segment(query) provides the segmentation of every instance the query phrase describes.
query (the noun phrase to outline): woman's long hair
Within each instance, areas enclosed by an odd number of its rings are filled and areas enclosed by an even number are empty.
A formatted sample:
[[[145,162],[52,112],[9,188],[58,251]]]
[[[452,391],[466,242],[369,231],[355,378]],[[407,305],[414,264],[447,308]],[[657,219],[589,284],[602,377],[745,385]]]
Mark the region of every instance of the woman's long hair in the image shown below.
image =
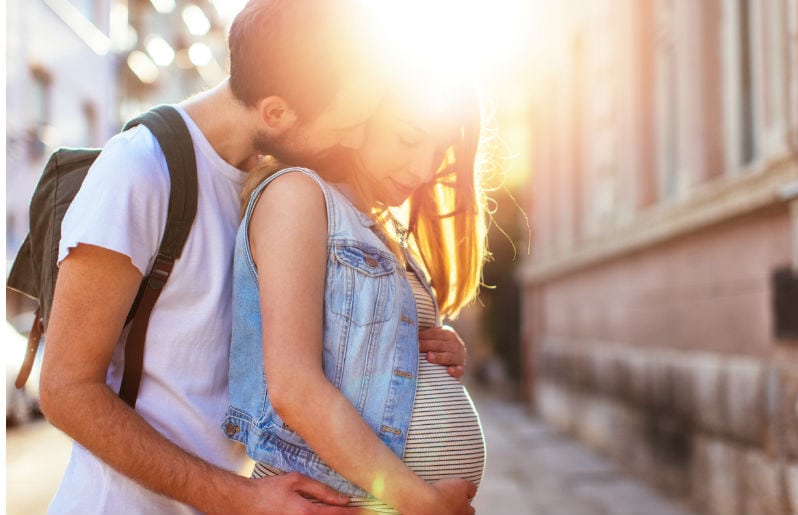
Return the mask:
[[[432,182],[419,188],[409,197],[408,233],[412,235],[411,245],[423,262],[431,278],[441,312],[452,318],[477,295],[481,282],[483,265],[488,256],[487,243],[487,220],[486,195],[483,186],[485,158],[480,154],[486,150],[483,144],[479,101],[475,98],[464,106],[464,117],[456,139],[446,152],[444,159]]]

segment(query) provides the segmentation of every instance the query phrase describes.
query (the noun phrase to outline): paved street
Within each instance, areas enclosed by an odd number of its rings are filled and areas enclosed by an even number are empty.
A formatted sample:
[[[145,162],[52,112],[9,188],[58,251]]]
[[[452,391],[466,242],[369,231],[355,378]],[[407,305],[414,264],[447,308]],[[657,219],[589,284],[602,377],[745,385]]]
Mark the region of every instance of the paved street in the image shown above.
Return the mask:
[[[692,515],[689,511],[662,498],[641,482],[624,474],[613,464],[599,457],[574,440],[557,434],[538,419],[527,415],[523,407],[475,389],[473,393],[486,433],[488,452],[487,472],[474,503],[479,515]],[[69,444],[66,438],[42,420],[20,428],[9,429],[7,435],[7,515],[40,515],[44,513],[68,459]]]
[[[70,440],[44,420],[40,420],[22,426],[6,429],[6,515],[44,515],[50,500],[67,465],[71,448]]]
[[[487,443],[487,465],[484,480],[474,502],[478,515],[694,515],[688,509],[662,497],[644,483],[626,474],[611,462],[597,455],[575,440],[557,433],[539,419],[529,415],[523,407],[478,390],[471,390],[485,430]]]

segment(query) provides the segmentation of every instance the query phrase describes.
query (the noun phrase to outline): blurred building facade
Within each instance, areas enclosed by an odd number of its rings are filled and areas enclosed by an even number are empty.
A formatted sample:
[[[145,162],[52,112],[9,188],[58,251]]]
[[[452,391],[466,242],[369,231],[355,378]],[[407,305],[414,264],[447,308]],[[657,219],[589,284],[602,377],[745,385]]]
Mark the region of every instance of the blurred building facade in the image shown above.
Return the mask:
[[[226,30],[229,18],[242,3],[234,1],[138,0],[8,0],[7,5],[6,76],[6,260],[11,263],[28,230],[28,206],[32,192],[51,152],[62,146],[81,147],[100,146],[119,130],[124,121],[153,105],[179,101],[218,82],[227,74]],[[12,297],[9,301],[7,316],[12,317],[25,307]]]
[[[673,494],[690,500],[701,512],[726,515],[798,513],[798,149],[798,2],[794,0],[649,0],[595,0],[552,3],[540,25],[545,26],[539,58],[546,69],[534,82],[532,122],[532,177],[525,191],[534,234],[532,252],[516,275],[522,289],[522,328],[525,392],[547,420],[585,440]]]
[[[102,56],[107,37],[109,16],[107,8],[96,13],[87,6],[69,5],[71,14],[79,16],[91,29],[84,28],[84,36],[77,33],[51,8],[43,1],[12,1],[7,3],[6,76],[6,200],[7,257],[13,257],[28,228],[28,201],[48,155],[56,146],[97,146],[113,131],[113,124],[118,118],[115,106],[118,83],[115,63]],[[91,48],[92,43],[100,45],[96,51]]]

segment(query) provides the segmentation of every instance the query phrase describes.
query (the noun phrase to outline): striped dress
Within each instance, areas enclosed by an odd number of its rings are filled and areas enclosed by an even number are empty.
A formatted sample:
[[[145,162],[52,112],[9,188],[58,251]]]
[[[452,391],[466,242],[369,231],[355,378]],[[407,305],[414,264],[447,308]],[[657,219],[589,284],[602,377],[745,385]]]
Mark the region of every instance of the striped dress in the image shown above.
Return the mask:
[[[416,393],[403,460],[408,467],[424,480],[431,482],[446,478],[462,478],[479,485],[485,466],[485,447],[483,434],[479,418],[472,401],[460,381],[450,376],[446,367],[429,363],[424,355],[420,353]],[[438,325],[433,300],[414,273],[409,270],[407,276],[416,299],[418,327],[424,329]],[[377,513],[399,515],[397,511],[377,499],[350,497],[350,506],[367,508]],[[257,463],[251,477],[262,477],[280,474],[279,470],[262,463]]]

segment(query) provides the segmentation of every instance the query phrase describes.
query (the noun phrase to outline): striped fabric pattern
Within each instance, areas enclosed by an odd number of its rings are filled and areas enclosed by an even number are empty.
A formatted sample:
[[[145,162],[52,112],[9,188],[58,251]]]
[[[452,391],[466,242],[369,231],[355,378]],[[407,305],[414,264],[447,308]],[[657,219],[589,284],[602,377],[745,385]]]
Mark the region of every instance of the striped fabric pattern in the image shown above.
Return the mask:
[[[446,367],[429,363],[420,353],[417,388],[404,457],[405,464],[424,479],[430,481],[453,477],[464,478],[479,485],[484,470],[485,450],[482,430],[476,410],[470,397],[461,382],[449,375]],[[418,316],[418,326],[420,330],[436,326],[434,301],[413,272],[407,275],[416,300]]]
[[[485,443],[479,418],[472,401],[462,384],[448,374],[446,367],[429,363],[424,355],[420,355],[416,396],[405,450],[404,463],[420,477],[429,482],[452,477],[462,478],[479,485],[484,471],[485,459]],[[409,271],[407,275],[415,297],[418,315],[417,326],[423,330],[437,325],[434,302],[414,273]],[[398,515],[397,511],[373,498],[354,498],[350,499],[350,506],[369,508],[377,513]],[[262,463],[257,463],[251,477],[263,477],[280,474],[282,472]]]

